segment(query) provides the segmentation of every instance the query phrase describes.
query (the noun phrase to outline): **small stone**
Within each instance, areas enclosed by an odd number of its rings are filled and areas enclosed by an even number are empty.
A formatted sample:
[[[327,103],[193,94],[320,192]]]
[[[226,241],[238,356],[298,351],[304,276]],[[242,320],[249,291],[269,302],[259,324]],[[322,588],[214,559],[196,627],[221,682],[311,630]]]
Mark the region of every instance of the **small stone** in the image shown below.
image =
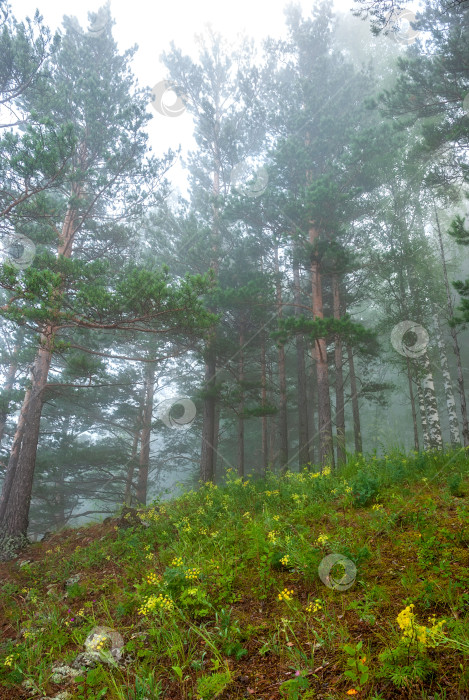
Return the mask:
[[[122,649],[124,645],[124,641],[121,635],[115,630],[109,627],[103,626],[97,626],[93,628],[85,641],[85,648],[87,652],[100,654],[96,649],[96,639],[99,637],[104,638],[105,645],[103,649],[110,651],[111,655],[116,661],[120,661],[122,654]]]
[[[57,665],[52,668],[53,673],[50,679],[53,683],[59,684],[68,679],[73,678],[79,675],[81,672],[67,665]]]
[[[69,587],[79,582],[81,578],[81,574],[75,574],[66,580],[65,585],[67,587]]]
[[[20,569],[26,566],[34,564],[35,563],[31,560],[23,560],[19,562],[18,565]]]
[[[75,669],[87,668],[89,669],[94,668],[99,665],[103,661],[99,653],[88,652],[84,652],[77,655],[71,665]]]

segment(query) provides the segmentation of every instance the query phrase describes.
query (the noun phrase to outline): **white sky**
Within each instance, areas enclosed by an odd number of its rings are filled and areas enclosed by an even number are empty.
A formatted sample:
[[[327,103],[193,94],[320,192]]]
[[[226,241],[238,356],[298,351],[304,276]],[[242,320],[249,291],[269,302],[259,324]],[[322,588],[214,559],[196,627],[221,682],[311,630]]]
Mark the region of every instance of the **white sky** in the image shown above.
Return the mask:
[[[162,52],[168,50],[172,41],[185,52],[195,56],[195,35],[203,32],[208,23],[224,37],[231,41],[243,33],[259,42],[266,36],[281,36],[285,29],[284,8],[289,4],[289,0],[237,0],[230,2],[215,0],[168,0],[152,3],[147,0],[111,0],[111,13],[115,21],[113,34],[121,51],[137,44],[139,48],[133,62],[133,70],[140,84],[151,88],[160,81],[169,77],[159,59]],[[51,30],[61,26],[63,15],[76,16],[82,27],[88,28],[88,11],[96,11],[106,0],[49,0],[11,0],[13,13],[18,20],[33,16],[37,7]],[[176,149],[182,144],[184,152],[193,147],[191,118],[187,112],[176,118],[167,117],[159,114],[149,105],[153,117],[148,129],[154,153],[160,155],[169,148]],[[314,3],[307,0],[294,0],[302,7],[304,16],[309,16]],[[346,11],[353,6],[352,0],[335,0],[336,10]],[[176,181],[180,181],[181,173],[176,166]]]

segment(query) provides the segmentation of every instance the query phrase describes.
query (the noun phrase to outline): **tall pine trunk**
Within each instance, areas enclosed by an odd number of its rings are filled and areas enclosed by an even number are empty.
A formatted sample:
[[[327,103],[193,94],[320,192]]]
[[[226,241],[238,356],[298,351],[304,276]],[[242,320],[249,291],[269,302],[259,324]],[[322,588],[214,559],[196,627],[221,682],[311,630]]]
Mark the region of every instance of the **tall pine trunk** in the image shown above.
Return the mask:
[[[334,458],[332,434],[332,420],[329,387],[329,379],[326,338],[318,338],[315,342],[315,349],[317,376],[318,405],[319,413],[319,457],[321,465],[334,467]],[[312,306],[313,318],[321,320],[324,316],[323,311],[322,282],[319,264],[317,257],[313,256],[311,264],[312,282]],[[319,230],[312,225],[309,231],[310,242],[313,246],[319,237]]]
[[[312,347],[311,356],[312,361],[310,365],[307,380],[308,415],[309,423],[308,427],[310,438],[309,443],[310,463],[315,465],[317,431],[316,429],[315,410],[317,406],[316,375],[314,349]]]
[[[216,453],[218,442],[218,424],[216,412],[216,385],[217,357],[215,344],[216,334],[216,329],[214,326],[205,351],[205,362],[202,438],[200,464],[200,479],[204,482],[213,481],[215,477],[216,461]],[[213,219],[211,233],[211,254],[210,268],[214,271],[215,280],[218,276],[219,260],[219,206],[217,198],[220,194],[220,180],[221,164],[217,143],[215,143],[215,154],[212,192],[214,200],[213,209]],[[219,116],[217,108],[215,118],[216,123],[219,127]]]
[[[261,398],[262,406],[265,407],[267,403],[267,383],[266,360],[266,346],[265,333],[262,331],[261,344]],[[261,441],[262,463],[262,473],[264,477],[267,473],[268,463],[268,418],[266,414],[261,417]]]
[[[151,429],[154,399],[155,367],[154,363],[148,363],[145,368],[144,377],[144,404],[142,421],[141,440],[137,486],[136,495],[136,499],[140,504],[146,505],[148,485],[148,479],[150,456]]]
[[[336,397],[336,424],[337,456],[337,463],[340,465],[346,463],[345,436],[345,407],[344,392],[343,369],[343,360],[342,341],[340,335],[336,334],[334,344],[335,375],[336,379],[335,383]],[[341,319],[341,309],[339,279],[337,273],[332,273],[333,306],[334,319]]]
[[[413,388],[413,383],[412,374],[410,361],[408,356],[406,356],[407,366],[407,373],[409,389],[409,393],[413,423],[414,439],[414,447],[417,452],[419,451],[419,440],[418,435],[417,416],[415,404],[415,400]]]
[[[134,432],[131,453],[131,457],[127,466],[126,482],[125,485],[124,502],[126,506],[130,507],[132,503],[132,491],[133,479],[137,463],[137,453],[140,436],[140,431],[137,427]]]
[[[300,469],[304,465],[310,462],[309,450],[308,419],[308,406],[305,355],[305,341],[303,335],[297,333],[296,338],[297,383],[298,409],[298,460]],[[295,312],[296,316],[300,316],[301,292],[299,264],[294,256],[293,263],[294,290]]]
[[[13,442],[9,461],[0,499],[0,558],[8,558],[26,542],[29,519],[29,510],[31,498],[44,394],[47,383],[57,328],[52,323],[46,323],[41,334],[40,346],[32,366],[30,386],[25,395]],[[73,242],[76,229],[77,210],[69,204],[59,238],[58,257],[71,258]],[[81,197],[82,191],[80,183],[74,183],[71,188],[72,199]],[[83,144],[80,149],[80,163],[84,164],[86,157],[86,150]]]
[[[361,427],[359,408],[358,396],[356,376],[354,363],[353,350],[351,346],[347,346],[347,351],[349,367],[350,383],[353,421],[355,452],[358,453],[363,453]]]
[[[214,347],[210,345],[205,354],[205,366],[203,412],[202,439],[200,470],[200,477],[203,482],[213,481],[215,470],[215,392],[216,370],[216,357]]]
[[[11,557],[26,541],[29,521],[29,513],[42,409],[52,355],[51,347],[53,342],[54,328],[49,326],[41,337],[42,344],[36,356],[31,373],[31,386],[24,399],[22,411],[13,442],[13,446],[3,487],[0,512],[0,539],[1,545],[0,559]]]
[[[132,490],[134,486],[134,475],[139,463],[138,446],[140,440],[141,442],[141,433],[145,403],[146,391],[146,384],[144,379],[142,386],[136,422],[134,429],[133,439],[131,451],[131,456],[128,464],[125,487],[124,502],[129,508],[132,503]]]
[[[287,395],[286,366],[285,349],[283,344],[279,344],[278,349],[278,366],[279,388],[278,436],[278,460],[280,466],[284,472],[288,467],[288,437],[287,414]],[[282,318],[282,294],[279,267],[278,248],[275,248],[276,293],[277,305],[277,318]]]
[[[244,448],[244,416],[243,418],[245,400],[244,395],[244,330],[242,326],[241,328],[239,338],[238,376],[240,395],[238,406],[238,476],[244,479],[245,471]]]

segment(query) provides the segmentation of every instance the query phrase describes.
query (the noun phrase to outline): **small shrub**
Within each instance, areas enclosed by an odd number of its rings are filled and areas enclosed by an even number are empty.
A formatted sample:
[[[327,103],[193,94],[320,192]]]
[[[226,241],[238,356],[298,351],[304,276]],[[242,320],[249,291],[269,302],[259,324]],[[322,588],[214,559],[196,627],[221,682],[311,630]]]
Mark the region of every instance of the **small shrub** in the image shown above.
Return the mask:
[[[231,677],[229,672],[216,672],[209,676],[203,676],[197,680],[197,692],[202,700],[211,700],[217,697],[224,691],[231,681]]]
[[[379,483],[376,476],[360,469],[352,483],[353,505],[356,507],[364,507],[370,504],[375,500],[379,490]]]

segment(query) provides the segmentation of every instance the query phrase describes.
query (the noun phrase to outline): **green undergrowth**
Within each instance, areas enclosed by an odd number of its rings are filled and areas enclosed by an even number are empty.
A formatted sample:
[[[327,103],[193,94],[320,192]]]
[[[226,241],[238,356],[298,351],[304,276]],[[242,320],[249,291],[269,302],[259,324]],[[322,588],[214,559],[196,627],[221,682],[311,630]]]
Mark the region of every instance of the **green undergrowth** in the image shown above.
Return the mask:
[[[391,453],[383,457],[350,456],[347,465],[334,472],[309,466],[301,472],[242,480],[229,471],[222,485],[205,484],[171,501],[155,502],[129,519],[128,527],[117,518],[106,524],[64,530],[43,543],[31,545],[19,560],[1,565],[1,596],[0,697],[138,700],[161,698],[375,698],[464,698],[469,692],[469,461],[464,450],[441,453]],[[88,634],[98,625],[115,629],[124,640],[122,659],[116,661],[104,645],[95,668],[81,670],[73,677],[59,677],[53,667],[70,665],[81,651]]]

